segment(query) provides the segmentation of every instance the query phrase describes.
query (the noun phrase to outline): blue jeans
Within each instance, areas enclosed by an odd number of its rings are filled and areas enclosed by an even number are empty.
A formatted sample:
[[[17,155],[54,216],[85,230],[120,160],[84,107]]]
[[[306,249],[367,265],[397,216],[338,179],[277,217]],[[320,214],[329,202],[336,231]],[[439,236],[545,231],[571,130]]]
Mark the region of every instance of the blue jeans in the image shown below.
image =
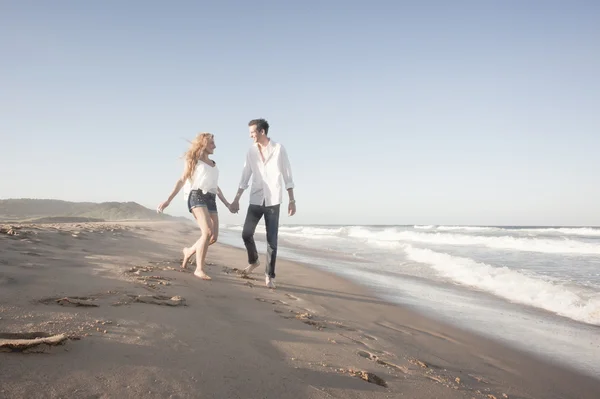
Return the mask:
[[[251,264],[258,262],[258,254],[254,238],[255,229],[260,219],[264,216],[265,220],[267,247],[267,262],[265,272],[270,278],[275,278],[275,268],[277,252],[277,245],[279,221],[280,205],[269,206],[249,204],[247,213],[243,229],[242,236],[248,255],[248,263]]]

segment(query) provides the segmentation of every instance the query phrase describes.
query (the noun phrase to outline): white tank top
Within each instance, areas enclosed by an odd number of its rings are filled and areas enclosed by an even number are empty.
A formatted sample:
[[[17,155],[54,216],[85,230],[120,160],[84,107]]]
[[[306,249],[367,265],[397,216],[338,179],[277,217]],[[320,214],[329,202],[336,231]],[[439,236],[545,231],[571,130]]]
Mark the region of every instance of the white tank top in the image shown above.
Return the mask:
[[[187,180],[184,186],[184,194],[186,201],[191,190],[202,190],[204,193],[209,192],[217,195],[218,187],[218,183],[219,171],[216,165],[211,167],[203,161],[198,161],[195,170],[190,179]]]

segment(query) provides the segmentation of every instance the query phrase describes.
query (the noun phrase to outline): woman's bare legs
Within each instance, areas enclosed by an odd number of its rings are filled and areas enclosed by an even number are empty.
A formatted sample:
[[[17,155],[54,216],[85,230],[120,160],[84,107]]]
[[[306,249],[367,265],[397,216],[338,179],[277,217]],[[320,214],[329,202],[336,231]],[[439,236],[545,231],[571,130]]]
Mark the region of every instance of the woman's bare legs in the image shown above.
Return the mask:
[[[218,213],[214,212],[213,211],[210,215],[212,222],[212,229],[211,227],[212,232],[212,236],[210,240],[210,244],[208,245],[211,245],[217,242],[219,233],[219,220]]]
[[[206,207],[198,207],[191,209],[201,230],[201,238],[194,244],[193,248],[195,249],[196,257],[196,268],[195,275],[205,280],[209,280],[211,279],[205,272],[205,260],[210,238],[212,234],[211,224],[212,226],[212,220]]]
[[[196,250],[194,245],[190,246],[192,247],[184,247],[182,251],[183,253],[183,260],[181,266],[181,268],[185,269],[190,258],[195,254]],[[196,220],[197,221],[196,215],[192,212],[192,214]]]
[[[218,240],[219,228],[219,222],[218,213],[209,212],[212,222],[211,227],[212,233],[209,244],[210,245],[214,244]],[[192,246],[183,248],[183,261],[181,267],[185,269],[189,260],[196,252],[195,244]]]

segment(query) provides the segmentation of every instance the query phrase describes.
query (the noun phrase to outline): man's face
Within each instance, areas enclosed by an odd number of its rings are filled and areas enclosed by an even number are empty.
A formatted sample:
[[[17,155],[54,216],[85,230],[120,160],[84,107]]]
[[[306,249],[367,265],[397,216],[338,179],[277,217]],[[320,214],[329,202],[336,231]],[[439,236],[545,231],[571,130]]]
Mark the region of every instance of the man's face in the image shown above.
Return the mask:
[[[257,143],[262,136],[264,136],[264,131],[259,131],[256,125],[252,125],[254,126],[249,126],[250,137],[251,137],[254,143]]]

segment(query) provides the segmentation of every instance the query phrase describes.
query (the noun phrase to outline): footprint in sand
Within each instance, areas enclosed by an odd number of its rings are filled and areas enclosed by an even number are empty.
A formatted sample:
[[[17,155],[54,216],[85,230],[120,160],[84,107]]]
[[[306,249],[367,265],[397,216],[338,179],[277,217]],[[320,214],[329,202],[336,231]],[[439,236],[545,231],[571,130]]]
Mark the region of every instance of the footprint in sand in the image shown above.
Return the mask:
[[[243,279],[244,279],[256,281],[258,280],[245,273],[241,270],[237,268],[230,268],[226,266],[222,268],[222,271],[226,274],[234,274]]]
[[[372,353],[365,351],[357,351],[358,355],[369,360],[376,362],[376,363],[396,370],[400,371],[405,374],[410,374],[410,372],[407,367],[400,366],[390,362],[381,359],[376,355]]]
[[[167,277],[155,275],[153,276],[143,276],[137,277],[138,280],[149,284],[152,283],[160,285],[164,285],[166,286],[171,285],[170,281],[174,280],[172,279]]]
[[[0,333],[0,352],[27,352],[42,345],[49,346],[54,346],[63,344],[68,338],[65,334],[52,335],[44,332],[33,332],[29,333]]]
[[[35,252],[29,251],[25,251],[27,252],[21,252],[22,255],[32,256],[39,257],[43,255],[40,254]]]
[[[301,321],[306,324],[314,327],[318,330],[322,330],[327,328],[327,322],[316,320],[314,320],[314,316],[308,312],[298,312],[291,310],[290,312],[296,314],[293,316],[285,316],[281,315],[281,317],[288,319],[296,319]]]
[[[357,344],[358,344],[367,349],[378,354],[385,354],[385,352],[379,351],[372,348],[369,345],[362,341],[358,339],[353,338],[347,335],[341,333],[337,333],[341,336]]]
[[[129,269],[125,272],[128,273],[137,275],[141,275],[141,273],[148,273],[154,271],[155,268],[154,267],[142,266],[134,266]]]
[[[255,299],[260,302],[268,303],[271,304],[276,305],[280,304],[285,306],[289,306],[286,302],[279,300],[269,299],[258,297],[255,298]]]
[[[0,275],[0,285],[7,285],[14,284],[18,281],[15,278],[11,277],[1,277]]]
[[[371,372],[362,370],[346,369],[341,368],[335,370],[338,372],[344,374],[348,374],[361,379],[367,382],[375,384],[384,387],[388,386],[386,381],[382,378]]]

